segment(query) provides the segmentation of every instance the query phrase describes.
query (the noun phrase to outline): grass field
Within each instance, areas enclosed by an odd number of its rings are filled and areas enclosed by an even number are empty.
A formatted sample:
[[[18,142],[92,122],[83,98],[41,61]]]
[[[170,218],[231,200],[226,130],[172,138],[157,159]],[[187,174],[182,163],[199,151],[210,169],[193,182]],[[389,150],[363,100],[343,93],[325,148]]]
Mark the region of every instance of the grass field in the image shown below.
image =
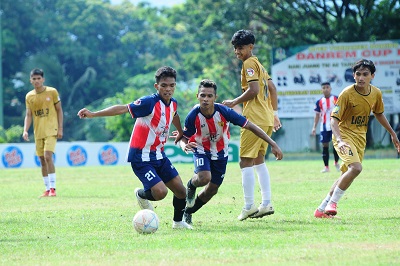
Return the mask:
[[[272,194],[276,214],[260,219],[250,219],[240,222],[236,218],[241,210],[243,202],[240,170],[237,163],[229,164],[225,180],[218,194],[193,216],[194,231],[177,231],[172,229],[172,194],[162,201],[153,203],[160,220],[160,228],[154,235],[137,235],[132,226],[132,218],[139,209],[133,193],[134,188],[141,185],[128,166],[118,167],[98,167],[58,168],[57,197],[38,199],[43,189],[39,168],[31,169],[1,170],[0,207],[0,265],[400,265],[400,214],[398,210],[400,201],[400,160],[392,159],[379,160],[367,159],[362,172],[339,203],[338,215],[341,219],[328,220],[314,219],[313,212],[327,193],[330,186],[338,176],[337,172],[320,174],[321,160],[267,162],[272,178]],[[175,164],[185,184],[192,173],[192,164]],[[261,201],[257,185],[256,202]]]

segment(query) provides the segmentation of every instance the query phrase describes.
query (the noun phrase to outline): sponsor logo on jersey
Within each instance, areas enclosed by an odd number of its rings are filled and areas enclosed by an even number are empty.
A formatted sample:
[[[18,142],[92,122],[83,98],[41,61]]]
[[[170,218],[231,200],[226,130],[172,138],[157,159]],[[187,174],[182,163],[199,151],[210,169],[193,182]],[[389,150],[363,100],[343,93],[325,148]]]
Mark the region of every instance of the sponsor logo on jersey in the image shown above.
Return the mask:
[[[134,101],[133,104],[136,105],[140,105],[141,104],[141,100],[137,99],[139,100]]]
[[[251,78],[255,73],[255,72],[252,68],[248,68],[247,70],[246,68],[247,76],[248,74]]]

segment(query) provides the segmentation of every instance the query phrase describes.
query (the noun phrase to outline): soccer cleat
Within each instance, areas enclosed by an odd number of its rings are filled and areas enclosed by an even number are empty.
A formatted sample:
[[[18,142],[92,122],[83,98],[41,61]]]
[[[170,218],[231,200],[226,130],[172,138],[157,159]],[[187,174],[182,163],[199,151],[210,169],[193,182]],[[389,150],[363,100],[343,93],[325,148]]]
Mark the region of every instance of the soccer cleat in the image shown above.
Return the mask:
[[[46,190],[46,192],[45,190],[41,196],[39,196],[39,198],[44,197],[48,197],[49,195],[50,190]]]
[[[237,217],[239,221],[242,221],[257,213],[258,212],[258,208],[253,204],[249,210],[248,210],[245,208],[243,208],[241,214]]]
[[[325,208],[324,213],[328,215],[332,215],[333,216],[337,214],[337,203],[333,202],[329,203],[328,204]]]
[[[336,163],[335,166],[338,172],[342,171],[340,169],[340,164],[338,163]]]
[[[321,211],[317,208],[314,213],[314,217],[317,218],[334,218],[334,216],[330,215],[327,214]]]
[[[50,190],[48,196],[53,197],[57,196],[56,195],[56,189],[54,188],[50,188]]]
[[[140,189],[141,188],[136,188],[135,191],[134,191],[138,202],[138,206],[139,205],[141,209],[148,209],[154,211],[154,209],[151,203],[146,199],[141,198],[138,193]]]
[[[266,206],[260,205],[258,208],[258,212],[257,212],[249,217],[251,218],[260,218],[265,216],[274,214],[274,209],[272,205],[270,204],[269,204]]]
[[[190,213],[184,212],[183,219],[183,221],[190,225],[192,225],[192,214]]]
[[[186,206],[189,208],[193,207],[195,203],[195,199],[196,189],[192,189],[188,188],[186,190]]]
[[[322,171],[321,169],[321,173],[325,173],[330,172],[329,168],[327,167],[325,167]]]
[[[180,222],[173,221],[172,228],[175,229],[186,229],[193,230],[193,227],[184,221],[178,221]]]

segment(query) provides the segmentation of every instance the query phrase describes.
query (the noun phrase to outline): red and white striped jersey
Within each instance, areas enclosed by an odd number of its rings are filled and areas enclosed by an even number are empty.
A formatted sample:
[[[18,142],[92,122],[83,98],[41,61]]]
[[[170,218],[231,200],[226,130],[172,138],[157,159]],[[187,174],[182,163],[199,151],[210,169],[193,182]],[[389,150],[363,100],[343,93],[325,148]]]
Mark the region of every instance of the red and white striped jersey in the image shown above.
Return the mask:
[[[330,120],[331,113],[337,101],[338,97],[332,94],[329,98],[323,97],[319,99],[316,103],[314,110],[315,111],[320,114],[321,121],[320,122],[320,131],[332,131],[331,127]]]
[[[189,113],[185,121],[184,136],[191,142],[197,142],[197,147],[195,153],[210,155],[211,160],[216,160],[228,156],[228,148],[230,136],[229,131],[229,125],[231,121],[235,125],[243,127],[247,124],[248,120],[243,116],[238,114],[232,109],[220,104],[215,103],[215,111],[212,117],[206,118],[200,111],[200,106],[196,105]]]
[[[177,112],[177,101],[172,98],[170,104],[166,105],[158,94],[153,94],[141,98],[127,105],[132,118],[137,118],[131,135],[129,147],[128,162],[138,162],[159,160],[165,158],[164,146],[169,136],[169,131],[173,118]]]

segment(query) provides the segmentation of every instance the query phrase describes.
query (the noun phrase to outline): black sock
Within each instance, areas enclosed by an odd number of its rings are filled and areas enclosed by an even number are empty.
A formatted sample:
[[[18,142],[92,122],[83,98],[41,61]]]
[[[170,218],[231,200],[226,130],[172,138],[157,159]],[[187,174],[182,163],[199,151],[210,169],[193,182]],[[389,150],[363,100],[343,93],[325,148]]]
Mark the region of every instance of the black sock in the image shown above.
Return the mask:
[[[174,214],[173,220],[177,222],[182,221],[184,211],[186,204],[186,199],[178,199],[174,194],[173,198]]]
[[[196,190],[196,188],[192,183],[192,179],[190,179],[187,184],[187,187],[192,190]]]
[[[194,206],[190,208],[186,208],[185,211],[190,214],[194,213],[202,207],[202,206],[206,204],[205,202],[204,202],[197,196],[195,200],[195,202]]]
[[[323,147],[322,156],[324,163],[325,166],[327,167],[329,164],[329,147]]]
[[[334,148],[333,150],[333,153],[335,162],[337,163],[339,159],[339,157],[337,152]]]
[[[145,198],[149,200],[150,201],[155,201],[155,199],[152,194],[151,190],[146,190],[145,192],[144,190],[145,196]],[[141,196],[140,193],[139,195]]]

